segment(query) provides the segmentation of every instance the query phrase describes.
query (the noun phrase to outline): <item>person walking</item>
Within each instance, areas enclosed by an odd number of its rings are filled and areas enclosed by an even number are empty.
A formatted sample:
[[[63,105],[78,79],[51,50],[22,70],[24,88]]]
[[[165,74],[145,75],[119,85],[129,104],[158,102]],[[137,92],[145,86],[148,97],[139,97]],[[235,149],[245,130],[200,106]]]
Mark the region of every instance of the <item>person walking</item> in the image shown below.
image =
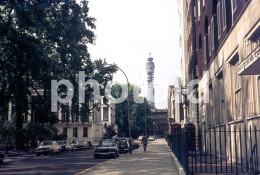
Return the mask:
[[[142,137],[142,142],[144,151],[146,152],[146,150],[148,142],[148,137],[146,135]]]

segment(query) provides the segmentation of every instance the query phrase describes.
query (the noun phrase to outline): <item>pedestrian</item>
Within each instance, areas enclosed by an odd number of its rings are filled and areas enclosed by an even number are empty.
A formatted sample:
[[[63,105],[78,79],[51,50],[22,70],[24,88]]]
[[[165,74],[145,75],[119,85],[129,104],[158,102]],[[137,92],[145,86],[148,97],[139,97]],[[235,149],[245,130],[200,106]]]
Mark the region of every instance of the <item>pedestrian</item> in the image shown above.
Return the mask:
[[[141,143],[143,144],[143,148],[146,153],[147,143],[148,145],[148,139],[146,135],[142,137],[142,142]]]

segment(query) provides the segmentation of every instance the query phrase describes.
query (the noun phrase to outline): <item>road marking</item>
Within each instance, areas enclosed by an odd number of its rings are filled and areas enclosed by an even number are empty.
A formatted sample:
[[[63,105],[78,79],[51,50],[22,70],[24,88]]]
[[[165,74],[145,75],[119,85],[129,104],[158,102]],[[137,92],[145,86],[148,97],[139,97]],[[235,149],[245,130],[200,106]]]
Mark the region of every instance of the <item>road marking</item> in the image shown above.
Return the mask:
[[[101,163],[97,165],[90,168],[84,170],[74,175],[79,175],[88,171],[102,165],[106,163],[108,163],[112,160],[108,160],[106,161]]]

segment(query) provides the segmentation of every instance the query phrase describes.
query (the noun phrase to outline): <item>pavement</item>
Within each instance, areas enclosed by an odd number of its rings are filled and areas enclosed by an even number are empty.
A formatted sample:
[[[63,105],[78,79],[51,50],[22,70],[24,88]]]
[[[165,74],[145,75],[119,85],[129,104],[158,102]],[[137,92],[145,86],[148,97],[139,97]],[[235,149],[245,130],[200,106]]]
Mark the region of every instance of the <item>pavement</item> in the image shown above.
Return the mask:
[[[167,144],[164,139],[159,139],[154,142],[149,142],[146,153],[143,150],[143,148],[140,144],[140,148],[134,151],[133,154],[126,154],[119,157],[120,158],[110,160],[99,165],[83,171],[76,174],[77,175],[81,175],[85,174],[90,175],[132,175],[136,174],[137,175],[179,175],[178,171],[176,167],[176,163],[172,157],[167,146]]]

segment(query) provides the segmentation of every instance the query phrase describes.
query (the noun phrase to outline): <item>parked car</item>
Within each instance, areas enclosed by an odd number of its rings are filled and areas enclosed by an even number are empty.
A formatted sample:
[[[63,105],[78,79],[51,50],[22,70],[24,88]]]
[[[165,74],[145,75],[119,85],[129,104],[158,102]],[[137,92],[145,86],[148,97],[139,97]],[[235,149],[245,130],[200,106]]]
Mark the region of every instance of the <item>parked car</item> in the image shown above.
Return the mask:
[[[107,157],[107,156],[116,158],[117,157],[119,156],[118,149],[118,147],[116,141],[112,139],[105,139],[101,141],[100,142],[97,146],[94,151],[94,158]]]
[[[155,141],[155,140],[153,136],[149,136],[148,141]]]
[[[0,151],[0,164],[2,164],[4,160],[5,155],[4,154],[4,153]]]
[[[139,147],[139,143],[137,143],[133,142],[133,146],[132,144],[133,150],[140,148]]]
[[[144,136],[139,136],[138,139],[138,141],[141,141],[143,137]]]
[[[115,138],[117,139],[113,139],[117,142],[118,148],[118,150],[119,154],[126,153],[130,152],[129,151],[129,138]]]
[[[74,150],[84,150],[88,149],[88,145],[86,141],[77,141],[75,145]]]
[[[74,151],[74,146],[69,143],[68,141],[64,140],[59,140],[61,141],[57,141],[58,145],[60,145],[61,149],[61,152],[65,152]]]
[[[40,156],[42,154],[46,155],[48,154],[53,155],[51,154],[55,153],[59,154],[61,152],[61,148],[57,143],[56,141],[44,141],[40,143],[40,146],[35,149],[35,152],[36,156]]]

